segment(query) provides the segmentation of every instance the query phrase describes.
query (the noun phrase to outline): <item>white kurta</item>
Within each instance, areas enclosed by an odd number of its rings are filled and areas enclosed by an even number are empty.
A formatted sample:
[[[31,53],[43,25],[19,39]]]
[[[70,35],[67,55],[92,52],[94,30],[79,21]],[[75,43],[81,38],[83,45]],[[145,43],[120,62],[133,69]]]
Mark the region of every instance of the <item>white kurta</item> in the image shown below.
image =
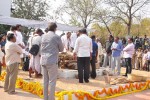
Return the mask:
[[[67,35],[65,35],[61,37],[62,42],[64,46],[64,52],[72,50],[71,49],[71,39],[67,39]]]
[[[39,53],[35,56],[34,56],[30,54],[31,55],[30,58],[30,62],[29,67],[30,69],[31,67],[34,72],[36,70],[38,73],[39,75],[41,72],[40,59],[40,50]],[[34,36],[30,38],[29,43],[29,50],[32,46],[32,45],[36,44],[40,46],[41,44],[41,36],[40,36],[36,34]]]
[[[77,38],[77,34],[76,33],[72,33],[71,36],[71,47],[74,48],[75,47],[75,43]]]

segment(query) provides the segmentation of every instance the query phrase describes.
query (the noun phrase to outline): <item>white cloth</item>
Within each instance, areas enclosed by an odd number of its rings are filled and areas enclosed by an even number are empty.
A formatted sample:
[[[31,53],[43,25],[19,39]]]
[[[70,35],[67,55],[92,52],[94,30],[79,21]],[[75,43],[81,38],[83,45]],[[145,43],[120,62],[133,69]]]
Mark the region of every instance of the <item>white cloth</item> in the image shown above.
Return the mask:
[[[126,58],[132,58],[133,55],[135,51],[134,47],[135,49],[135,47],[133,43],[131,43],[127,45],[123,50],[123,57]]]
[[[77,39],[75,43],[75,47],[73,52],[77,53],[77,56],[80,57],[90,57],[90,53],[92,53],[92,39],[87,36],[86,34],[81,34],[83,35],[80,35]]]
[[[64,52],[69,51],[71,50],[71,39],[67,39],[67,35],[65,35],[61,37],[62,42],[64,46]],[[69,49],[70,50],[68,50],[68,49]]]
[[[10,34],[14,34],[14,32],[13,31],[9,31],[8,30],[7,35]]]
[[[74,48],[77,37],[77,34],[76,33],[72,33],[71,36],[71,47]]]
[[[98,47],[98,55],[102,55],[103,53],[102,44],[99,42],[97,43]]]
[[[40,59],[40,55],[35,56],[35,57],[31,55],[29,66],[29,70],[31,67],[34,72],[36,70],[38,73],[39,75],[41,72]]]
[[[143,55],[142,60],[145,61],[143,60],[147,60],[148,55],[146,54],[148,53],[144,54]]]
[[[150,51],[148,52],[147,53],[147,60],[150,60]]]
[[[23,45],[24,44],[23,41],[23,37],[20,31],[16,31],[16,37],[17,35],[16,43],[19,44]]]

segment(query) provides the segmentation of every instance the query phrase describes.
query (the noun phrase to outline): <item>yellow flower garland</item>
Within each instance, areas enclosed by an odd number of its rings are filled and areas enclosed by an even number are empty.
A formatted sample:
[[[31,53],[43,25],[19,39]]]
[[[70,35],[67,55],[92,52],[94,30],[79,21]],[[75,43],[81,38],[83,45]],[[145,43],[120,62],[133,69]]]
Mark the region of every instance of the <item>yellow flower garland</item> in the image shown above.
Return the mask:
[[[116,89],[109,88],[107,89],[103,88],[101,91],[99,90],[96,91],[92,94],[88,92],[82,91],[68,91],[56,92],[55,95],[56,96],[58,100],[64,100],[64,96],[66,95],[68,96],[68,100],[72,100],[72,95],[74,95],[80,100],[84,100],[82,99],[87,98],[87,100],[104,100],[117,97],[120,96],[133,93],[140,92],[147,89],[150,89],[150,81],[146,81],[148,82],[140,83],[135,83],[137,84],[130,83],[129,85],[121,86],[120,86]],[[22,79],[23,78],[18,78],[16,82],[16,87],[21,89],[27,92],[29,92],[33,94],[37,95],[41,98],[43,98],[43,86],[38,82],[28,82]],[[4,81],[6,75],[6,71],[5,73],[4,71],[0,77],[0,81]],[[103,94],[107,95],[104,97],[100,96]]]

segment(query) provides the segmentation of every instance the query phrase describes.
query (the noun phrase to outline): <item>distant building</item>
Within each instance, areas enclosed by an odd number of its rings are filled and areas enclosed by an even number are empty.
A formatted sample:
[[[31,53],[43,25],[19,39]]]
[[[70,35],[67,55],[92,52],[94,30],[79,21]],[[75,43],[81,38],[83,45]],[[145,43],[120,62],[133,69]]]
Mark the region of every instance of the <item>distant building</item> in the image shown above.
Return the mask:
[[[0,0],[0,16],[10,16],[11,14],[11,6],[12,0]]]

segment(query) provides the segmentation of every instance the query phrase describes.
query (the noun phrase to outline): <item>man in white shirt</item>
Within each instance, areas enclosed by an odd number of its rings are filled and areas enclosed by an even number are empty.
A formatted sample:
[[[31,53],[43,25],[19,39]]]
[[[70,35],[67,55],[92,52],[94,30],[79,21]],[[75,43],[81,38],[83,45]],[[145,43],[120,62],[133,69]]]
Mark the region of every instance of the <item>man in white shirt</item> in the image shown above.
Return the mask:
[[[127,74],[131,74],[132,70],[132,66],[131,61],[133,55],[135,51],[134,47],[135,49],[135,47],[133,43],[133,39],[131,38],[128,39],[128,44],[123,50],[123,57],[125,58],[125,62],[126,70],[125,76],[127,76]]]
[[[71,46],[72,52],[74,49],[75,44],[77,37],[77,33],[72,33],[71,36]]]
[[[7,74],[6,75],[4,87],[4,91],[9,93],[10,94],[14,94],[15,92],[15,86],[17,78],[19,66],[20,61],[21,63],[20,55],[22,54],[22,50],[20,46],[15,43],[16,41],[16,36],[15,38],[14,34],[8,34],[7,37],[8,42],[6,43],[5,48],[6,56],[5,54],[6,67],[7,65],[6,70]]]
[[[16,32],[17,38],[16,43],[23,48],[24,48],[23,36],[22,35],[21,30],[22,26],[18,24],[17,26],[16,24]]]
[[[64,52],[69,51],[71,51],[71,32],[67,32],[67,34],[61,37],[62,42],[64,46]]]
[[[77,55],[77,65],[78,69],[79,83],[83,83],[83,77],[84,79],[84,80],[87,84],[89,81],[89,76],[90,72],[89,74],[90,69],[89,71],[90,67],[90,59],[92,51],[92,40],[87,36],[87,32],[86,29],[81,29],[83,30],[79,30],[79,34],[80,32],[81,34],[77,39],[75,45],[74,52],[73,50],[74,56],[75,58]],[[84,76],[83,74],[84,72]]]

